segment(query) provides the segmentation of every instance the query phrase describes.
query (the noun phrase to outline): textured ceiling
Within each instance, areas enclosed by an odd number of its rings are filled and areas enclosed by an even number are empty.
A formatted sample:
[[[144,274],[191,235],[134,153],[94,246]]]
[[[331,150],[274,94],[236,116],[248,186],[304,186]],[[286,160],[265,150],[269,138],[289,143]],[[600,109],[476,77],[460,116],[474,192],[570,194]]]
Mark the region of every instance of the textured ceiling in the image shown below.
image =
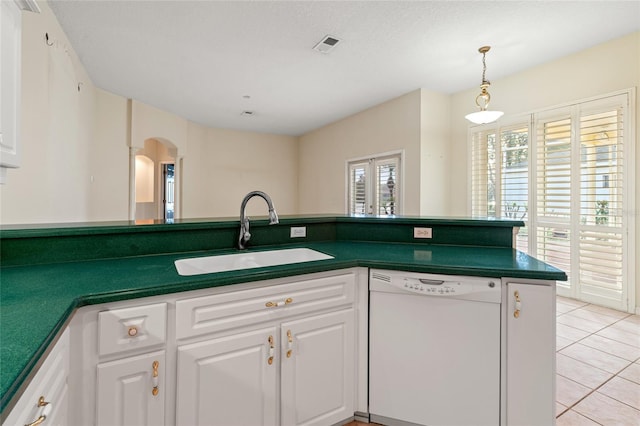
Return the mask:
[[[491,45],[493,49],[487,55],[487,79],[495,80],[640,29],[640,1],[196,1],[141,1],[49,0],[50,5],[95,85],[108,91],[155,106],[207,126],[282,134],[299,135],[420,87],[447,94],[479,86],[482,67],[478,46]],[[311,49],[327,34],[342,40],[328,55]],[[241,116],[243,110],[254,111],[253,116]]]

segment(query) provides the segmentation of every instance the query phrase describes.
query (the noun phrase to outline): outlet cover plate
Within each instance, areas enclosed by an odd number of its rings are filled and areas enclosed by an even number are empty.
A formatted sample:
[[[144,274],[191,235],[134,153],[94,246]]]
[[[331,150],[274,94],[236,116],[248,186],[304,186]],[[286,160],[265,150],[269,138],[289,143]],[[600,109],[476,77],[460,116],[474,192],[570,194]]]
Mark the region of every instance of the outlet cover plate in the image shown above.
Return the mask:
[[[299,227],[291,227],[290,230],[290,237],[293,238],[301,238],[306,237],[306,226],[303,226]]]
[[[414,238],[419,239],[428,239],[432,238],[432,228],[418,227],[414,227]]]

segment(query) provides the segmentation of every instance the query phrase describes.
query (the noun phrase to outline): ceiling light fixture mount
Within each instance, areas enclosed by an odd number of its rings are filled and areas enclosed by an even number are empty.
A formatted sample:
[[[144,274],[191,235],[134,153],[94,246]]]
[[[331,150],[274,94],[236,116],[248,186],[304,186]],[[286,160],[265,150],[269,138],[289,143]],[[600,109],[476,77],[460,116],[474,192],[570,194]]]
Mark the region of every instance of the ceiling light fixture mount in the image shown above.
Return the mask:
[[[490,50],[491,46],[482,46],[477,50],[483,55],[482,60],[483,65],[482,82],[480,86],[481,92],[476,98],[475,102],[480,109],[480,111],[466,115],[465,118],[475,124],[486,124],[494,122],[501,117],[504,113],[500,111],[492,111],[488,109],[491,98],[487,88],[490,86],[490,82],[486,78],[486,53]]]

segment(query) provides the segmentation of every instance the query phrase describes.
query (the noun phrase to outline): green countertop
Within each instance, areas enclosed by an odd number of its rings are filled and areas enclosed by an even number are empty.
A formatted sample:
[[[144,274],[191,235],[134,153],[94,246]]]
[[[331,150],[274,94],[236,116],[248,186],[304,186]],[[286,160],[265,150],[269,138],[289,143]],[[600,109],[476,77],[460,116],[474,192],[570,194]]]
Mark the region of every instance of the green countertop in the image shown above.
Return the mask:
[[[82,306],[260,280],[360,266],[366,267],[448,274],[557,280],[567,280],[564,272],[510,248],[378,242],[326,241],[260,247],[252,250],[305,246],[330,255],[335,259],[264,268],[260,268],[184,277],[177,274],[174,263],[177,259],[233,252],[236,250],[220,250],[32,265],[3,267],[1,273],[0,298],[2,302],[0,316],[0,384],[3,410],[75,309]]]

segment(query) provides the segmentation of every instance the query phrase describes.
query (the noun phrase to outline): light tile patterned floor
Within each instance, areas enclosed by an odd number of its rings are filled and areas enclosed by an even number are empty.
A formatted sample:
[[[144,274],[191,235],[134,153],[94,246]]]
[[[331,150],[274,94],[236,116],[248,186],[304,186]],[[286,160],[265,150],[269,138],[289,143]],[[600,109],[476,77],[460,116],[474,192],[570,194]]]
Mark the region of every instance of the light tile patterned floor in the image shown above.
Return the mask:
[[[557,297],[557,314],[556,365],[557,369],[556,402],[557,426],[590,426],[601,425],[640,426],[640,316],[633,315],[562,297]]]

